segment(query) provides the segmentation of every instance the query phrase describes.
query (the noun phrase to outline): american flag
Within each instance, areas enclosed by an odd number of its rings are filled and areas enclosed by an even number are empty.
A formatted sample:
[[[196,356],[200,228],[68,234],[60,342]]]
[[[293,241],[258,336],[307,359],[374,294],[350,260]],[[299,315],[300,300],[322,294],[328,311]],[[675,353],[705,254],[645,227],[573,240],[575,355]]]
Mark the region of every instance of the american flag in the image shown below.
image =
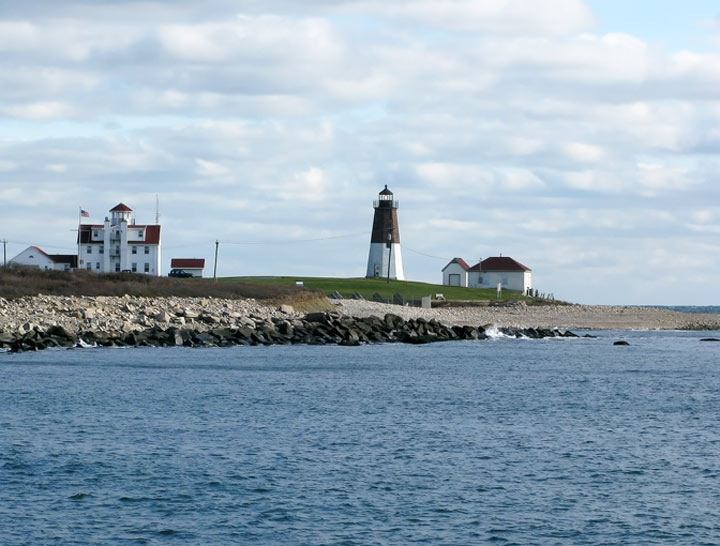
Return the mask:
[[[80,213],[81,217],[89,217],[89,212],[82,209],[80,209]]]

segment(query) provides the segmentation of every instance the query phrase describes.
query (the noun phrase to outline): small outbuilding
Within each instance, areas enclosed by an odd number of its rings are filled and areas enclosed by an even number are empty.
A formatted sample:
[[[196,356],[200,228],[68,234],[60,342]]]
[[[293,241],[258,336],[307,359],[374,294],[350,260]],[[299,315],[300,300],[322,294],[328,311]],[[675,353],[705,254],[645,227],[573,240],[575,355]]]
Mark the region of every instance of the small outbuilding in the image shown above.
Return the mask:
[[[67,271],[76,269],[77,265],[77,255],[59,254],[48,254],[40,248],[36,246],[30,246],[9,261],[9,264],[37,267],[44,270],[63,270]]]
[[[512,258],[500,256],[487,258],[470,267],[462,258],[453,258],[443,269],[443,285],[452,286],[461,286],[473,288],[496,288],[499,283],[504,289],[515,290],[526,293],[532,289],[532,270]]]
[[[171,270],[181,270],[195,277],[202,277],[205,264],[205,259],[189,258],[173,258],[171,261]]]
[[[442,269],[443,277],[443,285],[451,286],[468,287],[468,273],[470,266],[461,258],[455,257]]]

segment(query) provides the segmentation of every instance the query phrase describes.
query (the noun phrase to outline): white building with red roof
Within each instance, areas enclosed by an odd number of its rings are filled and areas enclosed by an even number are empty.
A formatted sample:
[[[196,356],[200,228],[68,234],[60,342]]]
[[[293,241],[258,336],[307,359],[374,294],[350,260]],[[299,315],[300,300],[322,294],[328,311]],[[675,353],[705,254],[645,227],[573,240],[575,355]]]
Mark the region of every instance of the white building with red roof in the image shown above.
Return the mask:
[[[532,289],[532,270],[519,262],[509,257],[500,256],[487,258],[470,267],[462,258],[453,258],[443,269],[443,285],[452,286],[461,286],[473,288],[496,288],[500,283],[504,289],[521,291],[525,293]]]
[[[455,257],[442,269],[443,277],[443,285],[451,286],[468,287],[468,275],[467,273],[470,267],[462,258]]]
[[[77,256],[72,254],[48,254],[40,248],[36,246],[30,246],[9,261],[9,265],[20,265],[37,267],[44,270],[55,270],[68,271],[76,268],[77,264]]]
[[[161,226],[156,224],[136,224],[132,209],[121,203],[109,210],[112,216],[106,217],[103,224],[80,224],[78,238],[78,268],[105,273],[127,271],[157,276],[161,275]]]

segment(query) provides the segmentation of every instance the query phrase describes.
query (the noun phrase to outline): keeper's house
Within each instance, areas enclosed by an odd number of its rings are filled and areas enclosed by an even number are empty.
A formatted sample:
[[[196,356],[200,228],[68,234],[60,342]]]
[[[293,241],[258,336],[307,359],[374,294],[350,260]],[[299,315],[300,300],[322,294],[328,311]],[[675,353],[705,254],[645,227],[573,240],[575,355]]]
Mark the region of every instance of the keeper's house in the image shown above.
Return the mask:
[[[30,246],[9,261],[9,264],[37,267],[44,270],[54,270],[69,271],[75,269],[77,265],[77,256],[64,254],[48,254],[36,246]]]
[[[161,225],[136,225],[133,216],[133,210],[121,203],[109,211],[111,216],[105,218],[104,224],[83,224],[79,225],[78,246],[78,268],[105,273],[127,271],[157,276],[161,275],[161,229]]]
[[[443,279],[443,285],[476,288],[496,288],[499,282],[506,289],[527,292],[532,288],[532,270],[510,257],[489,257],[471,267],[461,258],[454,258],[442,269]]]

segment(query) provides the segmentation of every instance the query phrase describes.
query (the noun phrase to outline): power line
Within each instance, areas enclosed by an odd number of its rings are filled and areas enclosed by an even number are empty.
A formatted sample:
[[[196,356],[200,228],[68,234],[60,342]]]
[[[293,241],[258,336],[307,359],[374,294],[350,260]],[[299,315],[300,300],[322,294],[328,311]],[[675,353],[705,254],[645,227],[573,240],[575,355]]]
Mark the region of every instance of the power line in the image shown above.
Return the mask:
[[[34,243],[24,242],[20,241],[6,240],[7,243],[11,243],[20,245],[35,246],[37,247],[52,248],[68,251],[71,249],[68,247],[63,247],[59,246],[40,243]],[[72,250],[77,250],[73,248]]]
[[[233,241],[221,240],[219,242],[224,244],[237,245],[278,245],[289,244],[324,241],[355,237],[361,235],[366,235],[368,230],[363,230],[365,231],[348,234],[307,239],[293,239],[269,241],[243,241],[237,242]]]
[[[452,260],[452,258],[446,258],[432,255],[421,252],[408,247],[404,245],[401,245],[402,249],[405,250],[409,250],[409,251],[429,258],[441,260],[448,262]]]

